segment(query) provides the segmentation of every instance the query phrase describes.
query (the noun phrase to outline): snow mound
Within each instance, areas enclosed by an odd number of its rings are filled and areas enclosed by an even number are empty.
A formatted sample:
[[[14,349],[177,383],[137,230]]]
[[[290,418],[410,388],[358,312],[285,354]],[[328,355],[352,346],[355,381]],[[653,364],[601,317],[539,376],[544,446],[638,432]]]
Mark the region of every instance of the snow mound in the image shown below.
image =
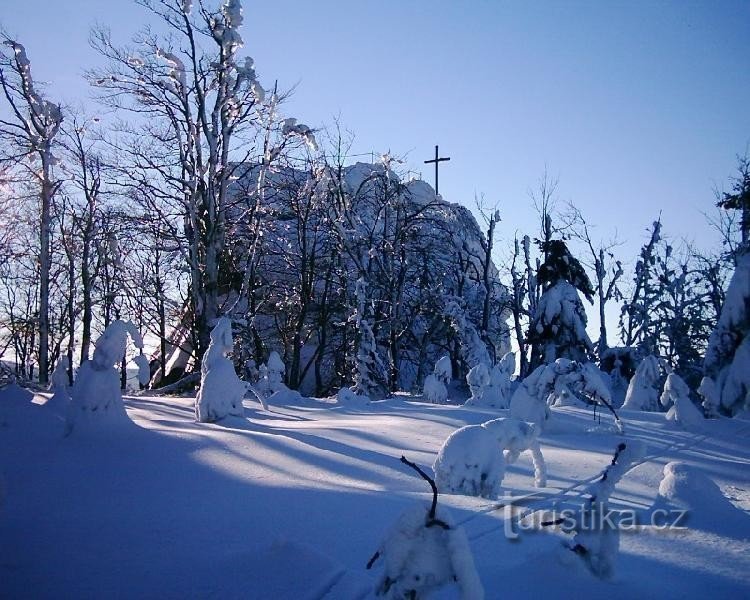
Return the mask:
[[[346,405],[354,405],[354,406],[367,404],[370,402],[370,398],[366,395],[358,394],[350,388],[345,387],[340,389],[336,395],[336,399],[339,404]]]
[[[750,517],[743,511],[735,507],[724,494],[717,484],[699,468],[679,461],[672,461],[665,465],[657,499],[652,509],[668,510],[679,509],[688,511],[681,525],[730,536],[745,535],[750,527]]]

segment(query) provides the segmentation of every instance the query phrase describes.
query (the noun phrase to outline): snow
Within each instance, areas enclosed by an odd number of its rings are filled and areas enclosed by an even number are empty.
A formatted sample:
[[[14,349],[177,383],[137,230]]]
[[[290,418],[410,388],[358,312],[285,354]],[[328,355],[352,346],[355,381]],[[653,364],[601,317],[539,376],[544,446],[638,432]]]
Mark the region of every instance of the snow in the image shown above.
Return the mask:
[[[248,387],[237,376],[232,362],[226,356],[233,348],[231,321],[225,317],[221,317],[211,332],[211,338],[209,346],[203,358],[201,366],[201,386],[195,401],[195,419],[200,422],[210,422],[217,421],[230,416],[240,416],[244,415],[243,399]]]
[[[0,595],[7,597],[120,597],[323,598],[328,600],[372,597],[383,567],[379,560],[369,572],[365,565],[400,515],[417,506],[423,515],[431,496],[424,482],[397,461],[402,453],[428,471],[444,440],[456,429],[496,417],[498,412],[455,405],[432,405],[399,396],[368,404],[346,405],[314,398],[227,420],[223,425],[195,423],[193,397],[124,396],[126,412],[134,426],[110,430],[107,439],[74,435],[63,439],[60,419],[44,410],[41,395],[0,388],[0,475],[6,495],[0,510]],[[546,598],[704,598],[708,589],[714,597],[738,598],[750,596],[750,486],[748,479],[750,420],[745,413],[731,419],[708,419],[700,436],[673,426],[662,413],[628,412],[628,439],[608,431],[590,431],[591,411],[575,407],[549,407],[557,428],[539,433],[548,472],[547,489],[530,488],[531,459],[526,452],[506,468],[503,487],[519,499],[515,509],[534,510],[560,505],[581,508],[620,441],[637,440],[647,444],[647,454],[622,476],[609,500],[610,509],[635,511],[646,526],[653,509],[685,504],[691,508],[685,530],[667,531],[648,526],[620,534],[615,568],[609,581],[593,576],[578,556],[566,549],[564,554],[578,569],[557,560],[568,536],[555,530],[521,531],[516,541],[503,534],[513,515],[482,498],[440,493],[437,511],[464,530],[478,578],[489,600],[516,596]],[[701,480],[670,466],[673,492],[660,485],[666,464],[680,462]],[[450,585],[433,594],[434,598],[458,598],[462,590]]]

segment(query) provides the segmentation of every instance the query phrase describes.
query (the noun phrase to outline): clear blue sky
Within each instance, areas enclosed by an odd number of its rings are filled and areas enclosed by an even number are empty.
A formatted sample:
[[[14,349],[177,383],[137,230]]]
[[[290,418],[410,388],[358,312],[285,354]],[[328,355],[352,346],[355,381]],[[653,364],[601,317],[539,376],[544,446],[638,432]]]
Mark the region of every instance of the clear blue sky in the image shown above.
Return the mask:
[[[620,250],[624,261],[632,261],[649,224],[662,209],[665,235],[689,238],[706,247],[715,240],[700,212],[712,210],[713,186],[725,183],[750,140],[750,1],[508,2],[494,1],[382,0],[378,1],[280,0],[273,2],[245,2],[245,45],[265,86],[297,87],[285,111],[312,126],[330,124],[335,116],[357,136],[353,152],[386,151],[407,156],[407,166],[433,179],[422,163],[438,145],[452,160],[441,169],[441,192],[446,199],[471,205],[476,192],[499,204],[504,221],[498,233],[507,240],[517,229],[533,233],[537,223],[527,195],[545,168],[560,178],[559,198],[575,202],[604,239],[617,232],[628,243]],[[51,92],[70,102],[87,94],[79,73],[97,60],[87,46],[88,27],[96,21],[111,25],[115,37],[124,41],[147,20],[146,13],[128,0],[2,0],[0,22],[26,45],[37,76],[53,82]]]

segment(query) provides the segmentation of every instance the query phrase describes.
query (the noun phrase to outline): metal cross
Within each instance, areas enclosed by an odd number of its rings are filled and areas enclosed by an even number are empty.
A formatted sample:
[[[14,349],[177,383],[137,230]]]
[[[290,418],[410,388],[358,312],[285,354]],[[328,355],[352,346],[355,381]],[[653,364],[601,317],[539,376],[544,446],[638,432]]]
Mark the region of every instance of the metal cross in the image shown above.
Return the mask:
[[[435,163],[435,192],[437,196],[439,192],[438,189],[438,168],[439,162],[445,161],[449,161],[451,157],[439,157],[439,150],[437,144],[435,147],[435,158],[431,160],[425,160],[424,163],[426,164],[431,163]]]

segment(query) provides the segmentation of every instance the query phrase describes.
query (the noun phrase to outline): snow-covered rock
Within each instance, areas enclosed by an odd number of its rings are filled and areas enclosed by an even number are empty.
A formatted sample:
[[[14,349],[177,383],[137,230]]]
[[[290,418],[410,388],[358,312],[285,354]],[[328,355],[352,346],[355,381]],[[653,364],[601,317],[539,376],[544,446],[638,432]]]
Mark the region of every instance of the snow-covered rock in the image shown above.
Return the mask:
[[[233,349],[233,344],[230,319],[224,317],[219,319],[211,333],[211,340],[201,365],[201,387],[196,397],[195,408],[196,420],[200,422],[214,422],[228,416],[244,416],[243,398],[247,390],[246,386],[238,377],[232,363],[226,356]]]

